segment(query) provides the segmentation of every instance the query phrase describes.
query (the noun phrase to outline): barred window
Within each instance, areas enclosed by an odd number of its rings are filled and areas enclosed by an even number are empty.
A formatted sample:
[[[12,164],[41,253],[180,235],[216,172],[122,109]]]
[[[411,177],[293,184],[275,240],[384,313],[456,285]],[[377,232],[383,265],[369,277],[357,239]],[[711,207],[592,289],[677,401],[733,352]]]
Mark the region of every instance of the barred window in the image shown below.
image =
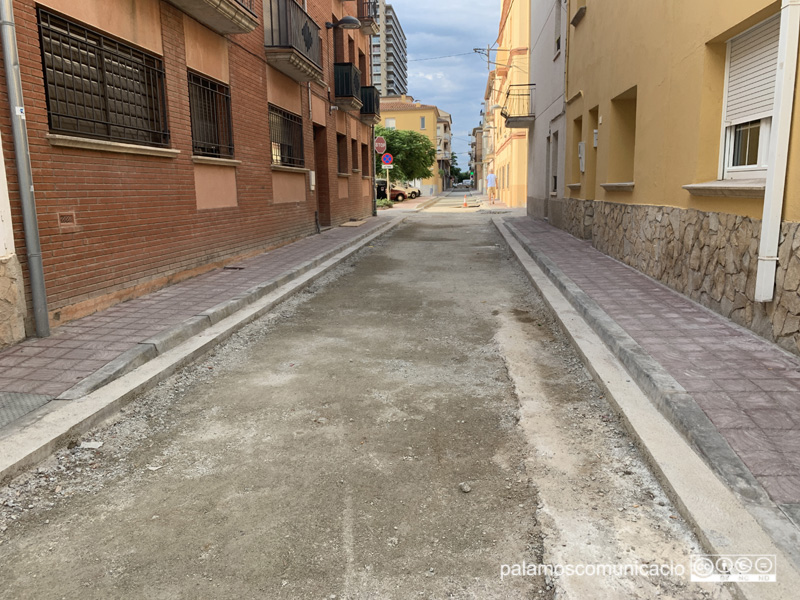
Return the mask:
[[[293,167],[304,167],[303,130],[301,117],[271,104],[269,104],[269,117],[272,160],[272,164]]]
[[[100,139],[156,146],[168,146],[169,134],[166,117],[166,101],[163,63],[159,58],[43,10],[39,9],[39,28],[50,131],[54,132]]]
[[[191,124],[194,155],[227,158],[233,158],[233,147],[230,90],[228,86],[209,79],[190,71],[188,75]]]

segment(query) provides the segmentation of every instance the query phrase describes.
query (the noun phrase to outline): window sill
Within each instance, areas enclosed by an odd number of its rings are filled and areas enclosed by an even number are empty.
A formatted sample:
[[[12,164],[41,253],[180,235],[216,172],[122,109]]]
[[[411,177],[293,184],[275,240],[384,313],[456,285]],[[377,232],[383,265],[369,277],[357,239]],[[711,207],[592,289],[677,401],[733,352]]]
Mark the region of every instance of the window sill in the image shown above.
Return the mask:
[[[617,182],[613,183],[604,183],[600,184],[605,191],[610,192],[632,192],[634,189],[634,182]]]
[[[360,173],[362,172],[361,169],[352,169],[352,172],[355,173]]]
[[[119,153],[152,156],[166,158],[176,158],[181,152],[180,150],[168,148],[162,148],[117,142],[85,138],[81,137],[56,134],[47,134],[46,138],[52,146]]]
[[[337,173],[337,176],[343,178],[349,178],[350,176],[350,174],[346,173]]]
[[[717,180],[696,184],[692,184],[681,186],[694,196],[721,197],[763,198],[765,193],[766,179],[734,179],[732,180]]]
[[[227,166],[236,167],[242,164],[239,160],[193,155],[192,158],[192,162],[196,164],[200,164],[218,166]]]
[[[571,190],[577,190],[581,188],[582,184],[580,183],[569,183],[571,184],[567,184],[567,188],[568,188]]]
[[[271,165],[271,170],[275,171],[295,173],[301,173],[305,174],[310,172],[310,169],[303,168],[299,167],[293,167],[282,165]]]

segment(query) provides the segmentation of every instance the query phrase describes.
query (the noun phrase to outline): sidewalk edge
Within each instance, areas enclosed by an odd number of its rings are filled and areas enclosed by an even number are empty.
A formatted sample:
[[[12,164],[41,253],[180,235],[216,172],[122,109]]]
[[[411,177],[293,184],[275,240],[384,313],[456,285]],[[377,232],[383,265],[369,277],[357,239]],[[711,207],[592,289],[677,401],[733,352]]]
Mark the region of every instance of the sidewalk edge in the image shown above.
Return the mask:
[[[127,365],[140,364],[120,376],[118,364],[105,373],[106,384],[76,399],[68,400],[57,399],[23,418],[0,438],[0,485],[49,456],[59,447],[78,437],[115,414],[137,395],[148,390],[177,371],[195,360],[248,324],[266,314],[279,304],[304,289],[376,239],[390,232],[405,220],[407,216],[398,216],[375,230],[339,246],[333,251],[326,253],[327,259],[320,259],[315,267],[303,269],[304,273],[298,273],[282,286],[267,293],[230,315],[215,322],[179,344],[160,353],[154,345],[148,343],[132,349],[126,359]]]
[[[592,306],[577,301],[589,297],[545,257],[518,240],[519,231],[499,217],[494,217],[493,222],[532,282],[559,321],[596,381],[605,392],[663,484],[687,521],[692,525],[708,551],[716,553],[732,553],[732,547],[744,553],[751,539],[743,535],[738,537],[736,528],[748,517],[770,543],[786,560],[786,566],[792,570],[789,579],[800,585],[800,562],[797,549],[797,539],[786,539],[786,531],[796,531],[796,527],[765,494],[751,473],[747,473],[758,487],[766,502],[757,502],[742,496],[708,464],[714,454],[698,453],[694,446],[704,440],[689,440],[683,423],[676,426],[673,414],[683,409],[663,410],[662,405],[678,400],[682,404],[693,398],[673,388],[667,396],[658,401],[653,399],[649,389],[653,384],[653,377],[642,384],[619,355],[621,340],[608,338],[610,333],[597,331],[598,325],[586,317],[587,311],[597,318],[596,310],[606,316],[603,325],[612,320],[595,304],[596,311],[589,311]],[[673,439],[666,453],[657,450],[664,445],[659,438],[669,437],[656,423],[644,421],[634,413],[646,411],[647,407],[636,406],[619,398],[628,392],[612,389],[610,377],[596,360],[597,351],[588,340],[592,335],[625,374],[631,376],[653,412],[663,421],[662,429],[672,430]],[[688,476],[683,473],[678,459],[679,445],[683,445],[701,463]],[[725,509],[739,515],[726,528],[720,525],[718,517],[722,494],[730,495]],[[742,597],[752,598],[771,597],[755,594],[756,587],[745,585],[740,590],[748,590]],[[704,489],[715,490],[711,495],[698,493]],[[644,353],[639,347],[641,354],[628,355],[641,358]],[[578,331],[581,322],[587,331]],[[730,449],[736,461],[742,462]],[[663,370],[652,358],[645,354],[654,363]],[[581,295],[573,297],[577,289]]]
[[[297,265],[289,271],[253,287],[234,298],[223,302],[183,321],[175,326],[160,332],[139,344],[150,347],[145,351],[137,346],[121,355],[71,388],[59,395],[55,400],[76,400],[85,396],[107,384],[114,379],[132,371],[147,361],[175,347],[238,311],[316,267],[347,248],[360,243],[365,237],[389,227],[391,221],[343,243],[315,258]]]

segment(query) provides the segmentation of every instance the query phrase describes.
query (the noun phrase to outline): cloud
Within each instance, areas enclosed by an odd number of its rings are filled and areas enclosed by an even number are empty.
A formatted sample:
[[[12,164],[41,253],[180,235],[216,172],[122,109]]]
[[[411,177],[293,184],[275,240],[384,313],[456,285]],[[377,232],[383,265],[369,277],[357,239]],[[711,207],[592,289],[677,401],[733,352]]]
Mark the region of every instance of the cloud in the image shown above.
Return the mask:
[[[488,2],[467,2],[451,0],[394,0],[389,2],[393,6],[407,38],[409,64],[409,94],[425,103],[432,104],[453,115],[453,147],[462,168],[468,164],[469,134],[480,122],[480,112],[488,74],[486,58],[471,51],[495,43],[499,26],[501,0],[492,0]],[[417,60],[465,53],[468,55],[432,60]]]

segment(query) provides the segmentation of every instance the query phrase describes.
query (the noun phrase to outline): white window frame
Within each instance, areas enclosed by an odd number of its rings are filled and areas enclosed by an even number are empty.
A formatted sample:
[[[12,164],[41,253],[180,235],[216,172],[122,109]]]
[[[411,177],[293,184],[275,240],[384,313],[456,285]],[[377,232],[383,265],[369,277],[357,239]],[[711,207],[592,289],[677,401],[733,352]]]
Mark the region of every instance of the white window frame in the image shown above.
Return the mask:
[[[760,118],[761,124],[759,136],[758,164],[738,167],[732,167],[735,130],[737,125],[759,120],[757,114],[753,118],[731,122],[724,121],[728,111],[728,99],[731,56],[731,44],[735,37],[726,43],[726,55],[722,115],[723,119],[721,131],[718,176],[718,180],[753,179],[766,179],[768,168],[768,154],[771,129],[772,114],[764,115]],[[758,27],[764,23],[762,22],[750,29]],[[744,31],[741,35],[748,33]]]
[[[426,128],[426,117],[424,116],[420,116],[420,128],[421,130],[425,130]]]
[[[733,161],[734,141],[736,127],[744,123],[727,126],[724,130],[724,179],[743,179],[766,178],[768,166],[768,152],[772,117],[760,118],[759,143],[757,165],[732,166]]]
[[[386,118],[386,129],[395,130],[396,128],[396,119],[394,118]]]

